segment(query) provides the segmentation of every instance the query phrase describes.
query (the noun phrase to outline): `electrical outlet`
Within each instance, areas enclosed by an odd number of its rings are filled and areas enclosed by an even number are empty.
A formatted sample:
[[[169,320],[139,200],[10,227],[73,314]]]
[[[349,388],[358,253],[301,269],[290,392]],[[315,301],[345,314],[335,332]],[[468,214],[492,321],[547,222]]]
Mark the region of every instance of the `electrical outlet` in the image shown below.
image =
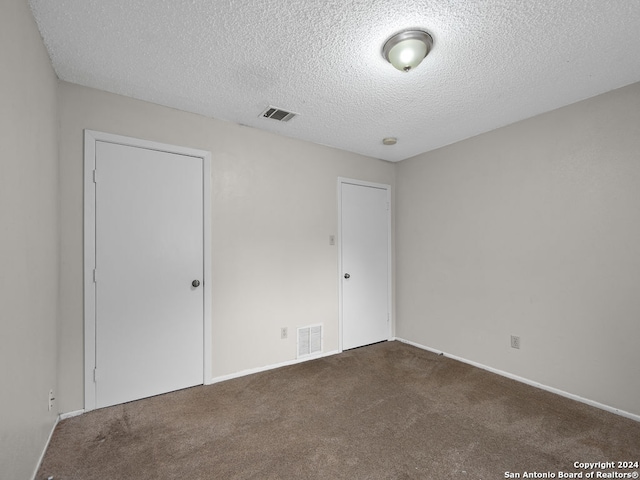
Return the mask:
[[[49,391],[48,400],[48,411],[50,411],[53,409],[54,401],[55,399],[53,390],[51,390]]]
[[[288,336],[288,331],[287,327],[282,327],[281,330],[281,339],[286,339]]]
[[[516,349],[520,349],[520,337],[518,336],[511,335],[511,347]]]

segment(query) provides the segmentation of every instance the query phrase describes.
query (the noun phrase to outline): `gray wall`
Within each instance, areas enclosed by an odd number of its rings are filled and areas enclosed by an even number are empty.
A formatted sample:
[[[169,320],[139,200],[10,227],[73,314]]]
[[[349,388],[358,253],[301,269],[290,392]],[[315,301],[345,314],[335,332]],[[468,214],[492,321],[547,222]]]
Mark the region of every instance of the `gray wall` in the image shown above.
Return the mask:
[[[55,420],[57,410],[48,413],[48,389],[57,390],[56,346],[58,302],[58,170],[56,78],[26,0],[3,0],[0,19],[0,129],[2,150],[0,156],[0,381],[2,391],[0,402],[0,479],[15,480],[31,478]]]
[[[640,384],[638,380],[640,324],[640,84],[635,84],[399,163],[397,173],[397,336],[638,415],[640,411]],[[521,335],[521,350],[510,349],[510,334]]]
[[[60,146],[62,273],[61,279],[60,370],[61,410],[66,412],[83,409],[82,215],[83,128],[212,151],[212,261],[213,275],[212,298],[212,369],[214,378],[296,359],[296,327],[323,322],[325,329],[324,352],[338,350],[337,246],[329,246],[329,235],[337,234],[337,177],[341,176],[394,185],[395,167],[390,163],[152,104],[96,90],[60,82]],[[289,328],[289,338],[281,341],[279,329],[284,326]]]

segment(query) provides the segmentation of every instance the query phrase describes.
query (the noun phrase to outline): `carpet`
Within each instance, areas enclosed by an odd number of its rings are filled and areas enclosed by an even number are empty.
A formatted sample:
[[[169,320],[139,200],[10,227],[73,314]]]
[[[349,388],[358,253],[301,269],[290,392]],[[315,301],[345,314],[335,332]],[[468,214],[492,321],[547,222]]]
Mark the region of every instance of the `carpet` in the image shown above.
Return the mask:
[[[206,386],[201,386],[94,411],[59,422],[35,479],[75,480],[254,479],[419,479],[586,478],[590,472],[634,472],[640,469],[607,468],[603,465],[574,468],[574,462],[640,461],[640,423],[630,420],[399,342],[384,342],[332,356]],[[561,477],[559,471],[582,476]]]

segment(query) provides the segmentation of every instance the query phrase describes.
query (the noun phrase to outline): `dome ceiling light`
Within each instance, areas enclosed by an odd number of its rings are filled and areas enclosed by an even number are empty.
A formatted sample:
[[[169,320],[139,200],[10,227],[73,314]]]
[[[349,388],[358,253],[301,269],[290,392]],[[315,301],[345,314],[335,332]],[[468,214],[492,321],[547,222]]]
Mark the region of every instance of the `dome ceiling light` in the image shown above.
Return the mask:
[[[408,72],[417,66],[427,56],[433,45],[433,38],[427,32],[419,30],[408,30],[397,33],[387,40],[383,47],[382,51],[383,57],[397,69],[401,71]]]

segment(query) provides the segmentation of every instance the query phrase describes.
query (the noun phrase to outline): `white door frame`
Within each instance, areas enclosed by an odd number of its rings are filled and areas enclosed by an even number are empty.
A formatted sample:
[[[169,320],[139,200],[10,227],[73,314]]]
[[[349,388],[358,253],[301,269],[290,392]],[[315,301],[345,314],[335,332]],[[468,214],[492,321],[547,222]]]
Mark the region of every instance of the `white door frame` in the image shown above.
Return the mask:
[[[188,156],[203,158],[203,243],[204,247],[203,258],[204,265],[203,292],[204,296],[203,315],[203,330],[204,338],[203,349],[204,367],[203,384],[210,384],[212,379],[211,352],[211,254],[211,152],[176,146],[90,130],[84,130],[84,411],[96,409],[96,391],[94,377],[94,372],[96,365],[96,293],[93,275],[94,275],[96,253],[96,198],[94,176],[96,152],[96,142],[100,141]]]
[[[385,190],[387,194],[387,201],[389,206],[387,218],[388,224],[388,305],[389,310],[388,335],[388,339],[392,339],[393,323],[392,285],[393,281],[392,276],[392,251],[391,190],[391,186],[386,184],[381,184],[342,177],[338,177],[337,187],[338,203],[338,272],[339,316],[339,351],[343,352],[343,306],[342,277],[343,273],[342,256],[342,185],[347,184],[377,188]]]

